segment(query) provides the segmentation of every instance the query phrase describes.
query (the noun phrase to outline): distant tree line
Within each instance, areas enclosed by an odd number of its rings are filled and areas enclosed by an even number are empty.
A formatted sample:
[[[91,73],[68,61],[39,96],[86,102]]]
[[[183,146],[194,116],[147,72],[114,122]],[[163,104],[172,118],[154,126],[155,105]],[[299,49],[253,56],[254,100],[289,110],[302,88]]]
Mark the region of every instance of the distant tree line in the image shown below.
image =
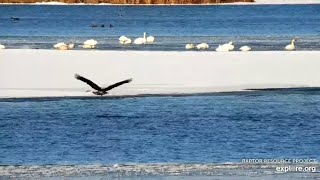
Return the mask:
[[[254,0],[0,0],[0,3],[26,3],[45,2],[50,2],[55,1],[53,2],[73,3],[82,3],[95,4],[102,3],[121,4],[207,4],[224,3],[243,2],[254,2]]]

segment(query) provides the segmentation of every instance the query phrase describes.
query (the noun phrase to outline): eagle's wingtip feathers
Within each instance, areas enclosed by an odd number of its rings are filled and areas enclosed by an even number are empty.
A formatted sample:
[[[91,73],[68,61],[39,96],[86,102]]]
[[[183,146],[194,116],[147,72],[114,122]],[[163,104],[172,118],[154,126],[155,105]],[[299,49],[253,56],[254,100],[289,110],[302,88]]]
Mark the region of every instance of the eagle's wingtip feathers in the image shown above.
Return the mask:
[[[74,76],[77,80],[80,76],[77,72]]]

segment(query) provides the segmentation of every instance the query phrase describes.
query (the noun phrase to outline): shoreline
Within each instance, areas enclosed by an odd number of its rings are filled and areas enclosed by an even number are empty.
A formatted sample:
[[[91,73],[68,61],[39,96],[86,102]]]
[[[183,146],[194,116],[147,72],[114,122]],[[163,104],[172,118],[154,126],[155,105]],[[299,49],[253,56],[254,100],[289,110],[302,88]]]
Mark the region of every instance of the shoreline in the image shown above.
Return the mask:
[[[46,2],[26,3],[0,3],[0,5],[49,5],[76,6],[86,5],[91,6],[141,6],[236,6],[241,5],[239,6],[248,5],[298,5],[319,5],[320,1],[310,1],[300,0],[292,2],[293,1],[289,2],[285,0],[279,1],[278,2],[271,0],[261,0],[257,2],[244,2],[224,3],[216,3],[196,4],[121,4],[101,3],[96,4],[84,3],[73,3],[53,2]]]
[[[46,178],[61,177],[76,178],[80,176],[84,178],[111,177],[121,177],[125,178],[134,177],[153,177],[175,177],[180,176],[197,178],[195,177],[209,177],[209,179],[213,177],[226,178],[234,179],[236,177],[245,179],[249,177],[254,178],[258,178],[265,177],[269,178],[280,177],[284,178],[285,177],[293,177],[306,176],[310,178],[314,177],[318,177],[318,169],[320,165],[319,163],[300,164],[253,164],[231,163],[123,163],[119,164],[114,164],[106,165],[102,164],[82,165],[0,165],[0,177],[23,178],[39,177]],[[293,171],[285,172],[277,172],[277,167],[284,165],[294,167],[312,167],[317,171],[303,172],[297,172]]]
[[[76,50],[68,51],[46,50],[16,50],[8,49],[0,52],[2,57],[0,61],[0,98],[55,97],[88,97],[96,95],[86,92],[90,87],[84,83],[75,79],[73,74],[77,73],[90,79],[101,86],[106,86],[124,79],[133,78],[133,82],[122,86],[110,91],[109,96],[159,95],[212,93],[223,92],[239,92],[247,89],[320,87],[320,72],[317,68],[320,64],[320,51],[273,51],[231,52],[221,53],[210,51],[202,52],[130,51],[90,51]]]

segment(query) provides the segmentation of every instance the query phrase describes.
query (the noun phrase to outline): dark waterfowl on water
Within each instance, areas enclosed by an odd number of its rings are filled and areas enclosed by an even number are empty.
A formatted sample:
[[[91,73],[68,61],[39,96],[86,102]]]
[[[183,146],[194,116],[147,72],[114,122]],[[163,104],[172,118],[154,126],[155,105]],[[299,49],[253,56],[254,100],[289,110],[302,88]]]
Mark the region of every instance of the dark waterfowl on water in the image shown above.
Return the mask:
[[[106,26],[103,24],[91,24],[92,29],[93,28],[95,28],[99,27],[104,28]]]
[[[18,22],[20,19],[21,18],[15,17],[12,16],[11,19],[12,22]]]

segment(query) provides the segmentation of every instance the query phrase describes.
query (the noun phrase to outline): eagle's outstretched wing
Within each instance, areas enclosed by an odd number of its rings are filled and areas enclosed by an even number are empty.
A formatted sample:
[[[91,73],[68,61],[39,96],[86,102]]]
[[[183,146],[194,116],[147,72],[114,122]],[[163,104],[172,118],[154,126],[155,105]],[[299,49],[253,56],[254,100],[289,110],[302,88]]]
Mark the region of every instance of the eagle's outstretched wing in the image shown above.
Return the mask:
[[[100,87],[96,84],[90,80],[83,77],[78,74],[75,74],[75,78],[84,82],[91,86],[93,89],[100,91],[102,90],[101,87]]]
[[[124,80],[111,85],[107,87],[102,89],[104,91],[108,91],[123,84],[128,83],[132,81],[132,79],[126,79],[128,80]]]

